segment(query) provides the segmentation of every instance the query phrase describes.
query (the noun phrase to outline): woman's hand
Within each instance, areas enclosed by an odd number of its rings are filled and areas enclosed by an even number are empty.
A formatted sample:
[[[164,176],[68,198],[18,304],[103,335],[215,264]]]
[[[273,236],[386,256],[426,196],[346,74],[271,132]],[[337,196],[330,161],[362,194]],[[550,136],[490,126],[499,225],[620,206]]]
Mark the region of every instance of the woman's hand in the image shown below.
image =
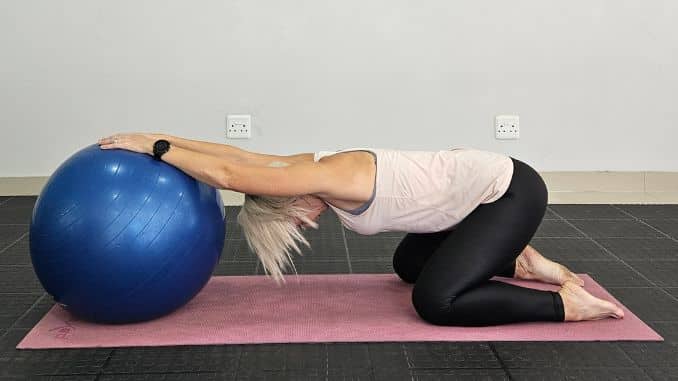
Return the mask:
[[[98,143],[101,149],[123,149],[135,152],[153,155],[153,146],[156,140],[162,139],[162,136],[158,134],[130,133],[124,134],[117,134],[107,137],[99,139]]]

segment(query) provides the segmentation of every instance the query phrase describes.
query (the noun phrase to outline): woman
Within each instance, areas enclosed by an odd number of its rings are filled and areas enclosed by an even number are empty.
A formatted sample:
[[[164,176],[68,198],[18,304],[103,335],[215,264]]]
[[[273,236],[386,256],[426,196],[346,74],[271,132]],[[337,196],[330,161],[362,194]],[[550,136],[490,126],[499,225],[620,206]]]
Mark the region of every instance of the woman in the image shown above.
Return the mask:
[[[300,252],[297,241],[309,245],[300,230],[308,226],[318,228],[317,219],[328,207],[334,210],[344,226],[359,233],[372,234],[384,231],[403,231],[408,233],[396,249],[393,261],[395,272],[404,282],[413,283],[412,300],[415,310],[424,320],[437,325],[483,326],[531,321],[576,321],[623,317],[623,310],[614,304],[594,297],[583,289],[583,281],[565,267],[549,260],[528,244],[541,222],[547,206],[547,188],[537,172],[525,163],[510,157],[490,152],[464,148],[432,152],[360,148],[331,152],[306,153],[288,156],[258,154],[230,146],[184,139],[172,136],[153,134],[120,134],[101,139],[99,143],[102,149],[125,149],[152,155],[156,147],[156,157],[215,187],[245,193],[245,201],[238,218],[250,247],[260,259],[266,272],[277,281],[283,280],[282,272],[291,264],[290,249]],[[496,275],[541,281],[562,286],[558,292],[529,289],[489,279]],[[170,149],[158,154],[159,141]]]

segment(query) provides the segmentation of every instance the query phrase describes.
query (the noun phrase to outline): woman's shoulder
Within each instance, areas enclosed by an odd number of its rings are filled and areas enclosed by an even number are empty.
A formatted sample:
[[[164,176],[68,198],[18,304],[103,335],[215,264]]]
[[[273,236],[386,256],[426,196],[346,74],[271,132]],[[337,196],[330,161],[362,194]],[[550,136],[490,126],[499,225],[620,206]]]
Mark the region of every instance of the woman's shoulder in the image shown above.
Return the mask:
[[[378,150],[371,148],[348,148],[334,151],[326,151],[322,150],[314,153],[314,161],[319,161],[325,159],[328,161],[346,161],[347,159],[368,157],[365,155],[372,155]]]

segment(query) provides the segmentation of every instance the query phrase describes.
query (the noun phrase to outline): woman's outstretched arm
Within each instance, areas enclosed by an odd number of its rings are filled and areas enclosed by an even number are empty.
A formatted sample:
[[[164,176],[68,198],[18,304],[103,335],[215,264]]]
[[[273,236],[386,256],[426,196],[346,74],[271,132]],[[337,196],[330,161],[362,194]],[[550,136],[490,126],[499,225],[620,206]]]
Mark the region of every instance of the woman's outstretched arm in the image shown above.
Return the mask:
[[[325,192],[334,188],[332,183],[337,181],[337,176],[330,174],[331,166],[327,164],[310,161],[301,161],[286,167],[267,167],[249,164],[223,156],[216,156],[191,150],[174,145],[162,157],[163,161],[174,166],[194,178],[219,189],[228,189],[244,193],[275,196],[290,196]],[[159,136],[155,134],[151,134],[131,133],[133,134],[118,134],[100,139],[98,143],[102,149],[123,149],[153,155],[153,145]]]
[[[176,167],[188,175],[213,187],[220,189],[228,189],[226,183],[228,170],[235,162],[225,157],[219,157],[183,148],[179,146],[171,146],[170,150],[163,155],[161,160]],[[118,134],[100,139],[98,143],[101,149],[123,149],[144,154],[153,155],[153,144],[158,138],[158,134],[127,133],[129,134]]]
[[[266,166],[275,161],[283,161],[291,164],[302,161],[313,161],[313,153],[306,153],[284,156],[255,153],[230,145],[194,140],[163,134],[154,134],[159,139],[164,139],[170,142],[171,146],[176,146],[193,151],[228,159],[235,162],[251,165]]]
[[[311,194],[331,194],[337,188],[336,184],[341,180],[329,164],[312,162],[298,162],[292,165],[284,167],[265,167],[232,163],[227,166],[225,184],[228,189],[244,193],[267,196],[295,196]]]

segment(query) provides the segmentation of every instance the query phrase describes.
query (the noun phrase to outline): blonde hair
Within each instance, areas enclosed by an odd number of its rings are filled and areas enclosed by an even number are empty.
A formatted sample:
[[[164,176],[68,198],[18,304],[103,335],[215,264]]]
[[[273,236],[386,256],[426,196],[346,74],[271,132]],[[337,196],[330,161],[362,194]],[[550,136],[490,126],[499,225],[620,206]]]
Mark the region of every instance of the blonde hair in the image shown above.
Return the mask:
[[[318,230],[319,225],[306,216],[312,209],[295,204],[302,196],[283,197],[252,195],[246,193],[244,203],[237,217],[238,223],[242,228],[249,247],[258,257],[263,266],[266,275],[271,275],[279,286],[284,281],[283,272],[291,266],[296,271],[290,253],[291,249],[303,256],[297,241],[310,248],[310,244],[301,232],[301,227],[294,221],[297,219]],[[290,165],[282,162],[274,162],[268,165],[274,167],[280,167]]]

